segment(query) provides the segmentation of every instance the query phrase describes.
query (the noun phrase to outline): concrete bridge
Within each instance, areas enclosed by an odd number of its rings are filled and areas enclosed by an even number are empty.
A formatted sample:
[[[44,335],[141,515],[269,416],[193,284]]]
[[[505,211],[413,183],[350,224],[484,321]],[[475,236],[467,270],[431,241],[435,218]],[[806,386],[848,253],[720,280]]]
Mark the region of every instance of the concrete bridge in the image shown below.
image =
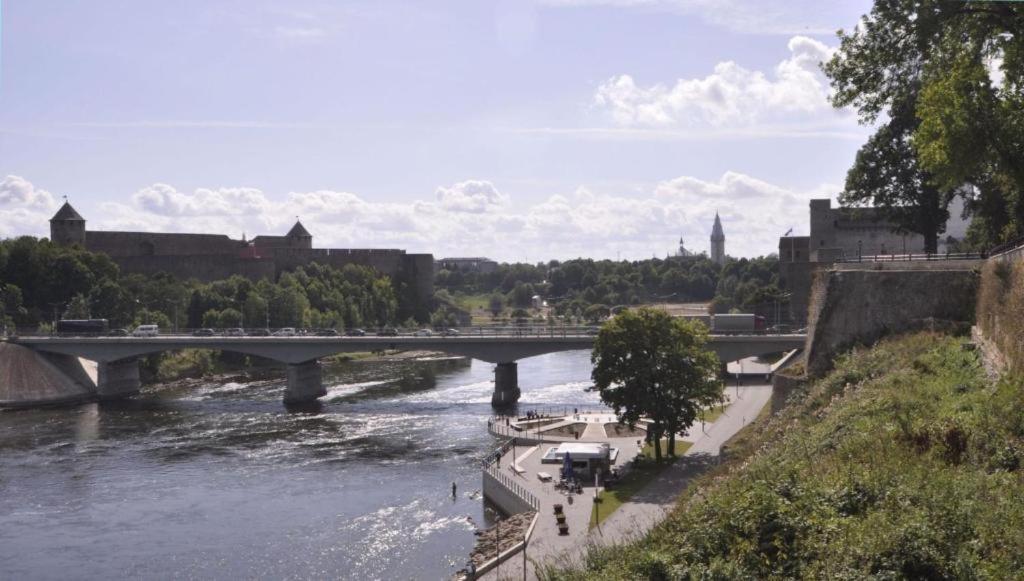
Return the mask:
[[[228,351],[267,358],[287,365],[287,384],[284,401],[290,403],[309,401],[325,395],[319,358],[339,353],[377,351],[390,349],[437,351],[477,359],[495,364],[495,390],[491,401],[496,406],[515,403],[519,397],[517,360],[552,352],[593,349],[594,333],[565,333],[558,330],[537,330],[518,334],[477,334],[454,336],[340,337],[197,337],[185,335],[165,335],[154,337],[19,337],[13,342],[41,352],[76,356],[99,362],[97,392],[101,398],[115,398],[136,394],[140,388],[138,357],[167,351],[194,348]],[[737,335],[711,335],[708,345],[724,362],[804,347],[805,335]]]

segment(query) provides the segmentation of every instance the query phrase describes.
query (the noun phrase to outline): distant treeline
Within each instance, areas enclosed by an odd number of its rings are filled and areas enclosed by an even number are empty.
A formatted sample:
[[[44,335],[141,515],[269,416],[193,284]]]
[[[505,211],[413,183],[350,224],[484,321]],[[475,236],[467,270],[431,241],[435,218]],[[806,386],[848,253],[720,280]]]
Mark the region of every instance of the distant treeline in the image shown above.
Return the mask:
[[[21,237],[0,241],[0,298],[3,308],[3,325],[33,328],[50,323],[56,318],[107,318],[112,327],[129,327],[144,323],[157,324],[166,329],[192,327],[334,327],[381,326],[395,324],[400,312],[399,299],[389,278],[369,268],[351,265],[339,269],[314,263],[280,275],[277,281],[262,280],[255,282],[239,276],[207,283],[194,280],[180,280],[165,274],[150,276],[121,273],[117,265],[107,256],[73,247],[58,246],[45,239]]]
[[[638,261],[623,261],[580,259],[533,264],[502,264],[492,273],[478,273],[455,270],[440,270],[435,281],[435,287],[453,295],[491,295],[495,311],[500,303],[515,308],[528,307],[534,294],[541,296],[553,306],[558,315],[585,318],[616,306],[658,302],[692,302],[713,301],[718,312],[726,312],[734,308],[746,311],[770,313],[774,308],[774,302],[783,295],[778,286],[778,258],[774,255],[750,259],[730,259],[721,267],[706,258],[687,260],[657,258]]]

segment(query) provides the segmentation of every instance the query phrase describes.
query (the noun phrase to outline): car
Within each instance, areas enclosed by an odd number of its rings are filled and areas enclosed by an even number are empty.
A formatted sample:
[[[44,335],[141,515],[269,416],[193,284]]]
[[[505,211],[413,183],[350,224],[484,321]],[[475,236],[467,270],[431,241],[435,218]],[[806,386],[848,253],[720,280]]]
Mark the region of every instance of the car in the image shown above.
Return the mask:
[[[441,335],[444,336],[458,336],[461,334],[459,330],[451,328],[448,328],[441,331]]]
[[[159,329],[158,325],[150,324],[144,324],[138,326],[132,333],[132,337],[155,337],[159,335]]]
[[[392,327],[390,328],[385,328],[381,330],[378,334],[378,336],[389,336],[394,337],[399,335],[398,330]]]
[[[108,336],[115,337],[125,337],[129,336],[129,332],[123,328],[112,329],[108,334]]]
[[[295,328],[289,327],[285,327],[279,329],[273,333],[273,336],[280,337],[292,337],[296,335],[296,331]]]
[[[429,329],[424,328],[424,329],[417,330],[414,334],[415,336],[420,337],[429,337],[433,335],[433,332]]]
[[[316,335],[323,337],[335,337],[339,336],[337,330],[330,328],[323,329],[317,330]]]
[[[214,330],[209,328],[200,328],[193,331],[192,335],[196,337],[211,337],[215,335]]]
[[[366,331],[362,329],[358,328],[354,328],[346,331],[346,336],[357,337],[362,337],[366,335]]]
[[[263,337],[270,336],[271,334],[270,330],[265,328],[258,328],[250,331],[248,335],[253,336]]]
[[[223,335],[230,337],[242,337],[246,336],[244,329],[240,328],[229,328],[224,330]]]

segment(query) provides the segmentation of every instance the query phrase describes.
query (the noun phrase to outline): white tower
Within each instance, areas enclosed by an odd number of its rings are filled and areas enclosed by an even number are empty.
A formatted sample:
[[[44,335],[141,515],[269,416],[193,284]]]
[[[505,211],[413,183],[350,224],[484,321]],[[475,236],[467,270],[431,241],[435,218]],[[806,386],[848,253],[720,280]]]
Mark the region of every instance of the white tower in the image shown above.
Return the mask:
[[[725,261],[725,236],[718,213],[716,212],[713,228],[710,238],[711,260],[719,265],[723,265]]]

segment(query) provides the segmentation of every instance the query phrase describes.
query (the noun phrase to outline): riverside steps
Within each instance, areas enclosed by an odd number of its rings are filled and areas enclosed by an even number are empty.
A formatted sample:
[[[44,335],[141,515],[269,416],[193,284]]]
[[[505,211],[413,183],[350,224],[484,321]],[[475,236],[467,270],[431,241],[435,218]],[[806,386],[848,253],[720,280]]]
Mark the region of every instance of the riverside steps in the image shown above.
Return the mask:
[[[395,336],[337,337],[300,336],[290,337],[265,336],[199,337],[182,334],[147,337],[68,337],[23,335],[7,341],[43,353],[73,356],[99,363],[106,387],[97,390],[105,397],[124,397],[137,392],[138,357],[156,353],[192,348],[210,349],[258,356],[289,365],[287,390],[284,399],[291,403],[314,400],[324,394],[315,363],[321,358],[339,353],[393,350],[427,350],[471,358],[495,364],[495,389],[491,403],[497,407],[514,405],[519,399],[517,360],[554,352],[592,349],[597,329],[581,327],[531,327],[497,328],[479,327],[462,329],[458,335],[428,335],[406,334]],[[724,361],[802,348],[807,337],[802,334],[721,334],[709,336],[708,346]]]
[[[562,464],[544,462],[551,450],[566,444],[605,444],[616,451],[610,467],[625,477],[642,451],[646,422],[642,421],[632,430],[618,424],[614,414],[608,409],[537,408],[529,417],[495,416],[488,421],[488,432],[503,439],[502,445],[490,456],[483,469],[484,493],[489,500],[517,495],[532,500],[507,508],[498,501],[498,507],[510,514],[532,510],[537,511],[536,520],[522,546],[528,559],[503,553],[499,578],[536,579],[535,565],[567,558],[578,558],[589,543],[608,544],[624,542],[645,532],[663,519],[690,480],[717,462],[721,446],[744,426],[752,422],[770,399],[772,387],[759,378],[756,383],[748,376],[745,384],[729,387],[725,393],[728,403],[723,413],[711,423],[696,422],[680,439],[692,445],[684,455],[667,467],[596,527],[590,526],[594,519],[594,496],[604,488],[595,484],[593,477],[581,480],[582,493],[575,494],[556,487]],[[478,578],[499,580],[492,567],[482,572],[478,567]],[[560,532],[559,519],[567,525],[567,534]],[[555,516],[555,505],[561,505],[561,517]]]

